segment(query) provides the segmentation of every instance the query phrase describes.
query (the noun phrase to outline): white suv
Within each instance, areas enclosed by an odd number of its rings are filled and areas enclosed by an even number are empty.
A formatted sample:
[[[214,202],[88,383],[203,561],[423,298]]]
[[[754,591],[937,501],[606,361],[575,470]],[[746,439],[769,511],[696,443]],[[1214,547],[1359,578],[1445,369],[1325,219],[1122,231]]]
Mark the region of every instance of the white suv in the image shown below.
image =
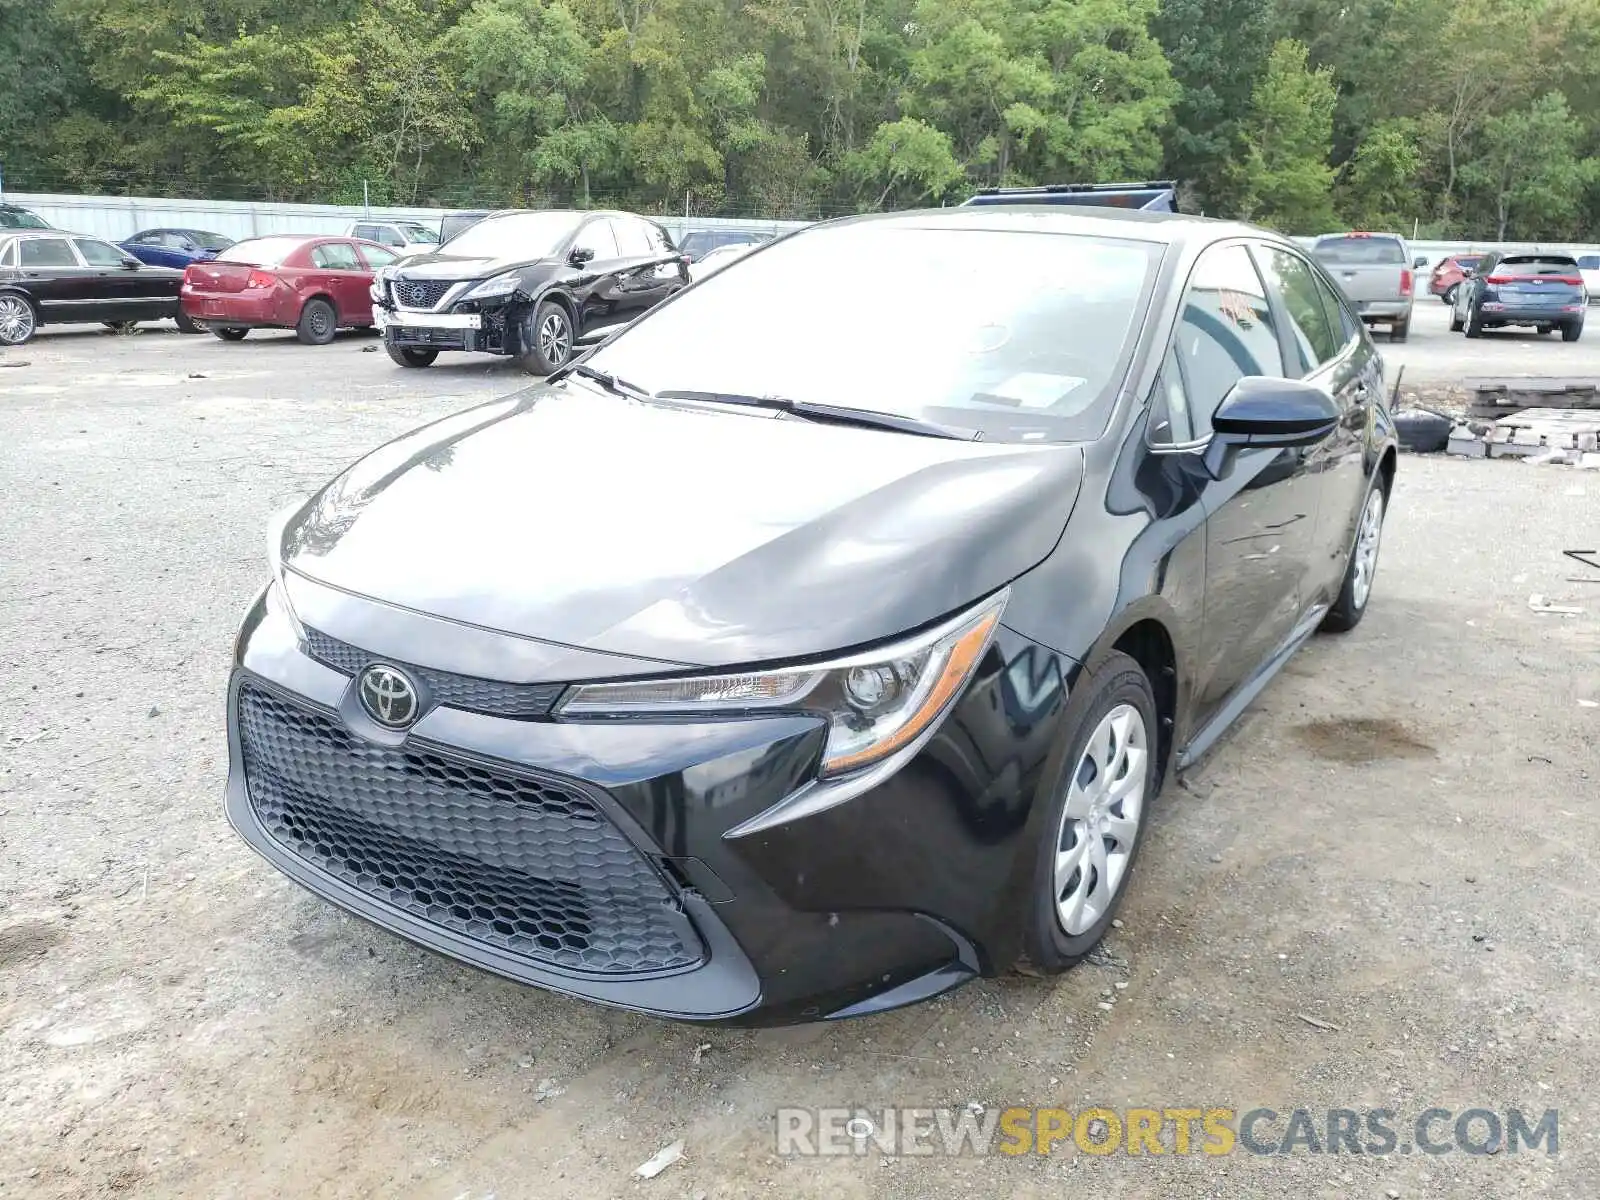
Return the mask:
[[[402,255],[421,252],[430,252],[439,246],[440,239],[437,232],[417,222],[400,220],[390,221],[360,221],[351,223],[344,231],[344,236],[368,240],[389,247]]]

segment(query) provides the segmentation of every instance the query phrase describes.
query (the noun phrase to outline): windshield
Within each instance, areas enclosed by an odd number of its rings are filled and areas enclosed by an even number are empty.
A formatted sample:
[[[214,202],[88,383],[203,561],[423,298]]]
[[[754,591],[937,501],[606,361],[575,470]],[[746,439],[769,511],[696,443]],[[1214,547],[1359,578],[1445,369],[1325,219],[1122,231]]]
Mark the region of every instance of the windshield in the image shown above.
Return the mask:
[[[550,257],[571,234],[583,214],[551,211],[510,214],[486,218],[457,234],[446,243],[449,253],[464,256],[499,258],[536,259]]]
[[[741,257],[624,331],[591,356],[591,364],[652,392],[683,390],[785,399],[893,413],[982,432],[989,441],[1089,440],[1102,433],[1161,252],[1153,243],[1041,233],[866,223],[804,232]]]
[[[428,228],[419,224],[403,223],[398,227],[409,243],[418,243],[435,244],[439,242],[439,236]]]
[[[1353,266],[1366,265],[1404,265],[1408,262],[1400,241],[1391,237],[1377,237],[1362,235],[1351,235],[1321,239],[1315,244],[1314,253],[1318,259],[1328,264]]]
[[[304,244],[304,239],[299,237],[263,237],[235,243],[222,250],[216,257],[218,261],[242,263],[257,266],[278,266],[292,253]]]
[[[50,229],[51,226],[33,213],[23,209],[0,209],[0,227],[19,229]]]

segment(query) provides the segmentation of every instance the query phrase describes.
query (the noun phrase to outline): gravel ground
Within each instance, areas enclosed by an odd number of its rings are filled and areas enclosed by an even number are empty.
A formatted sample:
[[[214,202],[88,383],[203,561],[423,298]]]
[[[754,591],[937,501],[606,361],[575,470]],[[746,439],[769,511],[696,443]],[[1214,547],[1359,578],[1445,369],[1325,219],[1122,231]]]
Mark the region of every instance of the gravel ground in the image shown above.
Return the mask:
[[[1082,1191],[1108,1197],[1600,1196],[1597,1113],[1596,790],[1600,687],[1600,592],[1561,551],[1600,545],[1600,475],[1503,461],[1403,459],[1372,610],[1358,632],[1309,644],[1205,764],[1162,795],[1138,878],[1102,959],[1057,981],[985,980],[926,1006],[842,1025],[749,1033],[683,1028],[585,1006],[457,968],[339,914],[281,879],[234,838],[223,817],[222,691],[236,622],[263,578],[263,521],[379,440],[522,382],[499,363],[402,372],[360,335],[315,350],[269,335],[235,345],[154,330],[138,335],[54,333],[0,361],[0,994],[0,1196],[595,1197],[1054,1197]],[[1560,1110],[1560,1154],[1089,1156],[1059,1145],[1051,1156],[778,1158],[773,1113],[781,1106],[971,1105],[1395,1108],[1403,1124],[1426,1107]],[[648,1183],[632,1170],[679,1137],[687,1155]],[[1530,612],[1532,592],[1584,606],[1571,618]]]

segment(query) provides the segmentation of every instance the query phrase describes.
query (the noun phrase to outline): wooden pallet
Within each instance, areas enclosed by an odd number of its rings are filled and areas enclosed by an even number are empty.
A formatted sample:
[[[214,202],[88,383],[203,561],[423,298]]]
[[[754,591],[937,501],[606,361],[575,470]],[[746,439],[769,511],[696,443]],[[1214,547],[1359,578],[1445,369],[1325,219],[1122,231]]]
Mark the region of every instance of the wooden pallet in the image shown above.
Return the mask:
[[[1600,450],[1600,411],[1542,408],[1529,408],[1498,419],[1486,440],[1492,457],[1527,456],[1555,450],[1569,452],[1574,455]]]
[[[1468,380],[1467,387],[1470,396],[1468,414],[1480,417],[1501,417],[1526,409],[1600,410],[1600,384],[1592,377],[1528,377],[1481,379]]]

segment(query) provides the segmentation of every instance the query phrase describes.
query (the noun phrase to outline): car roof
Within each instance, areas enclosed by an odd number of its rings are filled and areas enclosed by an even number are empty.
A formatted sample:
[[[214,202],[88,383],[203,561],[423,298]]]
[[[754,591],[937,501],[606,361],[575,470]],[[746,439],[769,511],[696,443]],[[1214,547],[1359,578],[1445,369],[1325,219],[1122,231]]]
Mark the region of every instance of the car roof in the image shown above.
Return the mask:
[[[812,228],[873,223],[888,228],[942,228],[994,232],[1030,232],[1066,234],[1145,241],[1165,245],[1207,244],[1237,235],[1285,241],[1278,233],[1248,224],[1181,214],[1091,206],[1040,205],[960,206],[841,218]]]

